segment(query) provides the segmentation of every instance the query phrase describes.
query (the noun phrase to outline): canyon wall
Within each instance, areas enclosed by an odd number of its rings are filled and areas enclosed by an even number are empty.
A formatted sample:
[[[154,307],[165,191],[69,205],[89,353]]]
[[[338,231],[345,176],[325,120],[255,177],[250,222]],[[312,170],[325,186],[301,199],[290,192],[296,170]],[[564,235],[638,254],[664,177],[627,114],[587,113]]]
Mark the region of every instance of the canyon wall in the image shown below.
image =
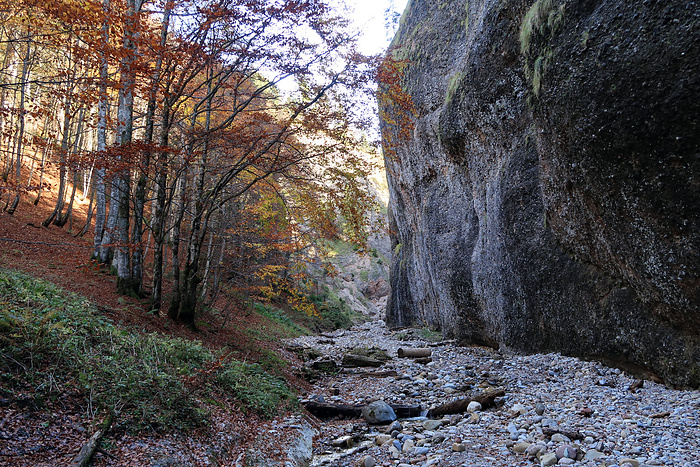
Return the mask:
[[[390,210],[393,255],[387,321],[390,326],[423,325],[436,328],[465,344],[478,344],[530,352],[552,351],[604,361],[677,386],[700,387],[700,46],[700,4],[679,0],[450,0],[444,1],[410,0],[390,53],[405,63],[401,85],[415,105],[408,129],[397,114],[409,111],[380,98],[381,109],[396,118],[385,119],[382,126],[391,199]]]

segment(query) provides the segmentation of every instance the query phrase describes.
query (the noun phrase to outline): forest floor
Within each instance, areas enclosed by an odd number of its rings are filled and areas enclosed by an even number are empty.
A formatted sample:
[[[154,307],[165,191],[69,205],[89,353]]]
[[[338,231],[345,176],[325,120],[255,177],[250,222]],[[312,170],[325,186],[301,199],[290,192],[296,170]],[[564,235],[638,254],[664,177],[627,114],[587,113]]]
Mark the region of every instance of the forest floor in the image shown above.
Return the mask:
[[[116,294],[116,276],[90,262],[92,239],[91,232],[82,237],[76,235],[85,223],[89,200],[75,201],[73,225],[41,227],[41,223],[52,212],[56,193],[44,190],[38,205],[33,205],[35,194],[25,194],[13,216],[0,210],[0,268],[18,271],[50,282],[65,290],[89,299],[103,315],[122,328],[201,341],[203,345],[215,351],[224,347],[239,361],[254,362],[261,356],[273,352],[286,361],[282,370],[290,385],[300,393],[309,388],[308,383],[295,376],[296,356],[283,350],[279,340],[256,339],[251,330],[265,327],[264,318],[258,314],[236,309],[229,310],[224,324],[218,315],[200,317],[208,323],[197,331],[175,323],[166,316],[157,316],[149,312],[148,298],[141,300]],[[257,415],[243,412],[235,401],[222,399],[201,402],[210,414],[207,425],[182,434],[171,430],[142,431],[135,435],[119,424],[109,432],[102,444],[105,450],[96,454],[92,466],[205,465],[235,465],[256,435],[261,420]],[[45,402],[40,408],[34,404],[32,394],[27,394],[25,398],[9,397],[0,379],[0,466],[45,466],[68,465],[94,431],[99,420],[91,419],[91,410],[83,395],[69,392]]]

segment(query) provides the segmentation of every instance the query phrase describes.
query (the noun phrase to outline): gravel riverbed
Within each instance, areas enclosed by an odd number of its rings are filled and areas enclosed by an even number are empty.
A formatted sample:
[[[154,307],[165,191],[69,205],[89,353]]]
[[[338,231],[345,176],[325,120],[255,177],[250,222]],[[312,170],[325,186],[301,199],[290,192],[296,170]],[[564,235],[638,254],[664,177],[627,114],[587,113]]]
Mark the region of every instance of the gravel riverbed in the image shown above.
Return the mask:
[[[389,331],[381,320],[329,335],[302,337],[290,341],[289,346],[306,350],[317,359],[333,360],[339,364],[351,349],[374,347],[385,351],[391,358],[379,368],[343,368],[336,374],[323,374],[305,399],[354,405],[383,400],[389,404],[420,405],[426,411],[432,407],[494,389],[504,389],[505,395],[497,399],[497,407],[446,415],[434,420],[421,417],[399,420],[391,425],[369,425],[362,419],[314,421],[313,455],[312,466],[477,466],[513,466],[554,465],[635,467],[642,466],[700,467],[700,390],[672,390],[659,383],[640,381],[624,372],[601,364],[555,354],[524,355],[478,347],[457,347],[450,343],[432,344],[432,362],[421,364],[409,358],[397,358],[398,349],[430,346],[416,330]],[[368,371],[396,371],[396,376],[376,377],[359,374]]]

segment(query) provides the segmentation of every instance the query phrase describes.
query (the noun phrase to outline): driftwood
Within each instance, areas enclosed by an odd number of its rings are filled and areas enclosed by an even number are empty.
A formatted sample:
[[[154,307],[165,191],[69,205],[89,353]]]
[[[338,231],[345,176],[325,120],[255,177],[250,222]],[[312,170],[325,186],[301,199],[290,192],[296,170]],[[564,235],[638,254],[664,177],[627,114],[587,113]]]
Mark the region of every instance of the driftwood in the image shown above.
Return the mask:
[[[426,357],[430,357],[433,351],[429,348],[399,348],[397,353],[399,358],[407,358]]]
[[[572,440],[579,440],[585,438],[580,432],[566,429],[564,428],[548,428],[542,428],[542,433],[550,437],[555,434],[560,434],[565,436]]]
[[[399,374],[394,370],[389,370],[385,371],[373,371],[375,372],[370,371],[357,373],[354,373],[354,375],[364,377],[371,377],[380,378],[391,377],[395,377]]]
[[[344,418],[361,418],[361,412],[364,405],[354,405],[340,404],[312,401],[301,403],[310,413],[320,419],[328,419],[340,416]],[[390,404],[398,418],[409,418],[416,417],[421,415],[421,405],[410,405]]]
[[[352,405],[330,403],[315,401],[303,402],[302,404],[311,414],[321,419],[327,419],[342,415],[345,418],[361,418],[361,413],[362,405]]]
[[[445,340],[437,342],[429,343],[428,346],[431,347],[437,347],[449,345],[454,345],[458,342],[457,341],[453,339],[451,340]]]
[[[406,405],[390,404],[398,418],[410,418],[417,417],[421,416],[422,411],[422,407],[419,405]]]
[[[429,410],[427,414],[428,418],[435,418],[442,415],[461,413],[465,412],[470,402],[474,401],[479,402],[484,409],[495,406],[494,398],[505,396],[505,391],[501,389],[497,390],[486,391],[471,398],[467,398],[461,399],[445,404],[439,406]]]
[[[639,389],[643,388],[644,382],[644,380],[640,379],[630,385],[628,389],[630,392],[635,393],[637,389]]]
[[[342,366],[347,368],[358,367],[379,367],[385,363],[377,359],[360,355],[348,354],[343,357]]]
[[[86,467],[88,466],[93,455],[98,449],[99,442],[109,429],[113,421],[113,416],[111,413],[100,426],[100,427],[83,446],[76,457],[73,460],[71,467]]]

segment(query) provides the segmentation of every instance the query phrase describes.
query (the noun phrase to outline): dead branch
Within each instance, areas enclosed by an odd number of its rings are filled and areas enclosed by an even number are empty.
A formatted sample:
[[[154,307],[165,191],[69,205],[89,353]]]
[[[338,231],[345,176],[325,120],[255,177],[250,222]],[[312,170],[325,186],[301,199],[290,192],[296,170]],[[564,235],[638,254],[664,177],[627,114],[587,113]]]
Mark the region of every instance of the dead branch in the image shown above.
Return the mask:
[[[484,409],[495,406],[495,398],[504,396],[506,392],[502,389],[496,390],[486,391],[471,398],[460,399],[449,403],[438,406],[429,410],[427,414],[428,418],[436,418],[442,415],[460,413],[466,412],[469,403],[473,401],[479,402]]]
[[[87,467],[89,464],[92,457],[98,448],[98,445],[103,436],[107,433],[113,421],[113,415],[109,414],[100,427],[83,446],[77,456],[73,460],[71,467]]]

